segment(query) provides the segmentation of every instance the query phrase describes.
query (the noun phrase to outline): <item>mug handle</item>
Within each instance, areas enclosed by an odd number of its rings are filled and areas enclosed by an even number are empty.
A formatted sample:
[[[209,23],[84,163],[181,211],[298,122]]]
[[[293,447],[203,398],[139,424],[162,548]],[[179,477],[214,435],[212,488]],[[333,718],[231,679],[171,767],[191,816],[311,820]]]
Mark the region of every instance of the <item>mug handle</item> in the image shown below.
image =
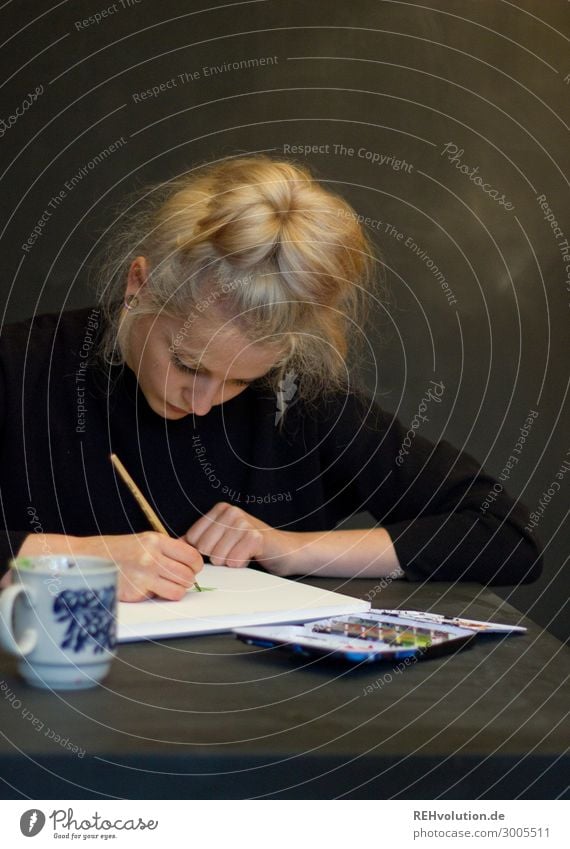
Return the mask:
[[[30,601],[29,592],[22,584],[14,584],[5,589],[0,595],[0,644],[6,651],[19,656],[26,656],[35,648],[37,641],[37,632],[30,628],[25,630],[18,642],[15,637],[13,631],[13,611],[16,600],[21,593]]]

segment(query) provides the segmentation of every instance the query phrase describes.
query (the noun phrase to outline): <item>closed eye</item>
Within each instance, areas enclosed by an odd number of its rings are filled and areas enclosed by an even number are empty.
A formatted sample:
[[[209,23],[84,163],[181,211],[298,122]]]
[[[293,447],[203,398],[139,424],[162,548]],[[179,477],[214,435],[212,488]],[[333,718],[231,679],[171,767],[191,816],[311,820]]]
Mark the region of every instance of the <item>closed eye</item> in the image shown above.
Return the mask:
[[[173,365],[180,371],[184,373],[195,374],[199,371],[195,367],[189,366],[183,363],[175,356],[173,356],[172,361]]]
[[[196,375],[200,373],[200,369],[184,364],[175,354],[172,358],[172,362],[176,369],[183,373]],[[228,383],[232,383],[239,386],[248,386],[254,383],[254,380],[247,380],[234,379],[226,381]]]

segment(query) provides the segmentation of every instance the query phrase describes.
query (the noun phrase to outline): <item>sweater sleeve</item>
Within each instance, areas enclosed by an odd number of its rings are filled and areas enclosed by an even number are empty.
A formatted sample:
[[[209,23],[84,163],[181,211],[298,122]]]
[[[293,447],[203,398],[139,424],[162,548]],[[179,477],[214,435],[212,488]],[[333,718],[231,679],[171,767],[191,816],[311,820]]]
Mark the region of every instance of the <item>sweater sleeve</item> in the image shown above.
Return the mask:
[[[26,537],[29,536],[29,531],[0,531],[0,578],[8,571],[9,561],[16,556]]]
[[[322,439],[323,476],[326,497],[330,498],[337,518],[367,510],[390,534],[402,569],[409,580],[477,581],[486,584],[519,584],[536,580],[542,571],[541,554],[535,539],[525,527],[530,519],[526,508],[507,494],[501,484],[485,472],[473,458],[442,441],[434,445],[413,429],[408,430],[374,404],[348,396],[339,405],[331,405]]]
[[[11,559],[16,556],[25,539],[29,534],[30,530],[9,530],[6,528],[4,499],[6,495],[0,488],[0,578],[4,575],[8,569],[8,564]],[[4,375],[3,365],[0,359],[0,439],[3,438],[5,415],[6,417],[6,406]]]

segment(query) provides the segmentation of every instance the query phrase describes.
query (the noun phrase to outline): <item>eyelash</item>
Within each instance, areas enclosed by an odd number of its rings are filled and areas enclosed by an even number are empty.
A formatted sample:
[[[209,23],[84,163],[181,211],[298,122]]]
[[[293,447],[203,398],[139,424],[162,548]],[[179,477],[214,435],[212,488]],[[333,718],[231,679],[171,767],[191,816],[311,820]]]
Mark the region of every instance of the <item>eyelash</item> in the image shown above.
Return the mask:
[[[191,367],[184,364],[177,358],[173,357],[172,361],[174,366],[180,371],[185,373],[196,374],[198,369]]]
[[[191,374],[195,375],[198,374],[198,369],[188,366],[183,363],[177,358],[173,357],[172,361],[174,366],[180,371],[187,374]],[[235,384],[241,386],[250,386],[252,382],[236,380],[237,381],[230,381]]]

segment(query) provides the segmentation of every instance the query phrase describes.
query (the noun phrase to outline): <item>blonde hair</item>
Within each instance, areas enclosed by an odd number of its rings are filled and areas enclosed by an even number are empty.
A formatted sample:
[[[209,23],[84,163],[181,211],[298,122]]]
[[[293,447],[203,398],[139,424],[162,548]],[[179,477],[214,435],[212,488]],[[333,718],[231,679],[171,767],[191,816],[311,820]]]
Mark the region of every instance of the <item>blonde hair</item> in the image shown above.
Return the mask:
[[[206,165],[187,175],[147,189],[133,205],[135,211],[122,219],[98,266],[99,298],[107,318],[101,353],[107,362],[124,362],[132,319],[141,314],[165,314],[184,321],[177,343],[191,332],[193,317],[211,307],[233,321],[249,341],[277,346],[283,353],[278,365],[268,374],[266,382],[276,391],[287,372],[298,377],[298,395],[306,399],[348,385],[349,357],[362,335],[366,296],[374,284],[375,253],[351,206],[341,197],[321,186],[305,167],[259,154]],[[128,271],[135,256],[145,257],[150,271],[138,306],[122,321],[124,295]]]

